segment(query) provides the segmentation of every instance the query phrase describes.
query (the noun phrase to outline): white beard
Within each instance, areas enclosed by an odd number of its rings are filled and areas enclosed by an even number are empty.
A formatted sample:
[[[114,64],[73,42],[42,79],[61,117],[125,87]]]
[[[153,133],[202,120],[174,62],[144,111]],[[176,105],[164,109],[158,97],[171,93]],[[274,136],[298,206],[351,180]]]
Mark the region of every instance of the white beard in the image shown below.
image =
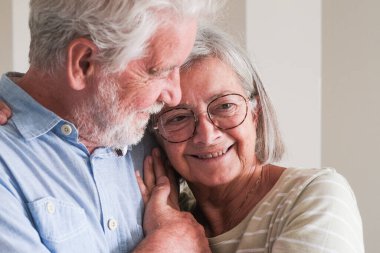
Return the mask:
[[[135,111],[130,108],[120,108],[119,104],[118,85],[110,76],[105,78],[98,78],[97,83],[98,91],[96,95],[90,97],[84,100],[82,104],[76,108],[73,114],[74,121],[80,134],[84,139],[97,146],[124,148],[124,147],[137,144],[142,138],[149,120],[145,114],[151,114],[159,112],[162,108],[164,104],[157,102],[147,109],[140,111]],[[144,113],[141,120],[140,114]]]

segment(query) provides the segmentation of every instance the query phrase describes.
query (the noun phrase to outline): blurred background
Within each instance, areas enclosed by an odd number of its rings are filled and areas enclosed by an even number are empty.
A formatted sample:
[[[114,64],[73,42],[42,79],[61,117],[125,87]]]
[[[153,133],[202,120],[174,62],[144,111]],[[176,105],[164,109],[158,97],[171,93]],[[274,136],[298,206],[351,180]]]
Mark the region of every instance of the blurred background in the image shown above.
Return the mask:
[[[287,149],[286,157],[281,164],[286,166],[303,167],[334,167],[347,178],[355,192],[363,221],[366,252],[373,253],[379,252],[377,238],[380,233],[380,189],[380,168],[379,164],[380,152],[380,79],[380,1],[375,0],[229,0],[219,23],[244,45],[259,71],[277,112],[280,125]],[[25,72],[28,67],[28,49],[30,38],[27,24],[28,20],[28,0],[1,0],[0,5],[0,72],[12,71]]]

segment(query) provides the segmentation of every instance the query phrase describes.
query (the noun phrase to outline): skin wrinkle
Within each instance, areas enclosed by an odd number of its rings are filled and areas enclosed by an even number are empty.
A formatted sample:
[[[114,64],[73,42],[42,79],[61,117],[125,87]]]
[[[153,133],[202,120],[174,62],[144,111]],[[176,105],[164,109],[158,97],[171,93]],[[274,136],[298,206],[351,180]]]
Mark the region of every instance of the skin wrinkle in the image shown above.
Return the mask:
[[[124,73],[109,75],[103,79],[104,86],[112,86],[109,82],[113,82],[118,84],[116,88],[114,86],[114,95],[109,95],[109,97],[115,97],[112,103],[103,99],[103,104],[108,104],[101,111],[108,111],[110,115],[106,121],[106,115],[99,114],[94,116],[102,127],[97,131],[90,129],[82,131],[84,138],[91,140],[97,140],[97,142],[107,146],[123,146],[136,144],[141,140],[148,122],[150,114],[158,112],[162,107],[163,101],[171,104],[176,103],[180,94],[179,85],[179,79],[175,73],[163,76],[159,78],[155,76],[149,75],[147,66],[152,62],[156,65],[167,63],[170,67],[174,61],[176,65],[180,65],[190,50],[192,45],[191,40],[183,42],[181,39],[184,32],[183,29],[187,29],[186,37],[194,38],[196,24],[195,20],[188,21],[176,25],[174,29],[170,26],[158,30],[157,34],[151,39],[151,45],[148,56],[141,59],[130,62],[127,69]],[[173,45],[170,49],[172,53],[178,52],[170,57],[163,57],[168,55],[167,47],[162,49],[163,42],[166,42]],[[103,95],[107,96],[106,92],[112,92],[110,87]],[[92,108],[91,103],[88,105],[90,113]],[[173,72],[178,72],[178,68],[173,68]],[[80,122],[81,120],[78,116],[76,121]],[[171,35],[167,36],[169,29]],[[88,124],[82,124],[84,128]],[[82,117],[86,114],[82,113]]]

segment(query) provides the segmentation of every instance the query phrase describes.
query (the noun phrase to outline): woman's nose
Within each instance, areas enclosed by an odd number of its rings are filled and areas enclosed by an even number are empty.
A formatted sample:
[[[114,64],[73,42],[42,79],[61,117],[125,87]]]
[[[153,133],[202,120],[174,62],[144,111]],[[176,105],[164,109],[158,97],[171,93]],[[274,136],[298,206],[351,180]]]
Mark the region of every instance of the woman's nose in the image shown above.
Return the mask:
[[[193,141],[196,144],[211,144],[221,137],[222,131],[213,124],[207,115],[207,113],[203,113],[198,115],[198,121],[196,125],[196,129],[194,134]]]

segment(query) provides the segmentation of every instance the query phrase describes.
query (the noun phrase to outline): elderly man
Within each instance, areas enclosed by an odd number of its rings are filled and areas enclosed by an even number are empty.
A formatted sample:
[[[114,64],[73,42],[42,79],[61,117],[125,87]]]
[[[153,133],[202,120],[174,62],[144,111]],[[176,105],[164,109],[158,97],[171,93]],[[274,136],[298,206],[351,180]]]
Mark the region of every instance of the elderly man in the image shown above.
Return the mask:
[[[30,68],[26,74],[8,73],[2,76],[0,82],[0,99],[5,101],[14,113],[9,123],[0,127],[0,243],[2,252],[93,252],[209,252],[204,232],[191,216],[180,212],[170,204],[169,197],[170,191],[169,182],[166,177],[159,178],[152,196],[155,200],[147,207],[154,211],[145,219],[147,231],[142,230],[143,203],[135,178],[135,171],[141,170],[144,153],[150,152],[149,140],[131,148],[141,140],[150,114],[158,111],[164,103],[175,106],[180,100],[179,76],[178,69],[190,51],[195,37],[197,20],[213,12],[214,7],[210,0],[111,0],[30,0],[30,26],[31,31]]]

